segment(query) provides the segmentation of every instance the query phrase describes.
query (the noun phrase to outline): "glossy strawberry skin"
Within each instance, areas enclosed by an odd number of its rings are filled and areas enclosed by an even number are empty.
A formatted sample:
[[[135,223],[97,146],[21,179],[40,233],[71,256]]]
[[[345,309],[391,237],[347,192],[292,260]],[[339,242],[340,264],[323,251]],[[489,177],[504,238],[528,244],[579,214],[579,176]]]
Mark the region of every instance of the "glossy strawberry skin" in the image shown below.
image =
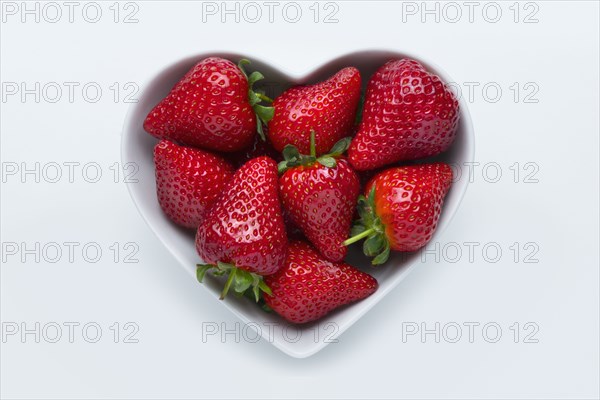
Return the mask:
[[[365,191],[365,196],[375,187],[375,212],[385,227],[385,234],[392,250],[401,251],[414,251],[419,249],[429,242],[437,226],[444,199],[451,185],[452,179],[452,170],[446,163],[428,164],[393,168],[384,171],[375,176],[368,184]]]
[[[160,206],[168,217],[174,222],[184,227],[196,229],[205,217],[208,209],[217,198],[224,187],[233,176],[233,167],[220,157],[205,151],[188,147],[183,147],[166,140],[162,140],[154,147],[154,155],[157,195]]]
[[[355,118],[357,106],[360,99],[361,79],[359,71],[354,66],[343,69],[326,81],[314,85],[292,87],[274,100],[275,113],[273,118],[269,123],[268,137],[277,151],[281,152],[287,144],[295,145],[301,153],[308,154],[310,147],[310,133],[313,129],[316,134],[316,146],[317,156],[325,153],[340,139],[351,134]]]
[[[363,299],[375,292],[378,286],[377,281],[371,276],[343,262],[335,263],[323,259],[317,251],[306,242],[293,242],[289,244],[288,253],[284,267],[275,274],[265,278],[265,283],[271,288],[272,296],[264,294],[265,303],[285,319],[293,323],[301,324],[319,319],[333,310],[344,305]]]
[[[286,255],[287,240],[278,193],[277,163],[268,157],[260,157],[249,161],[239,169],[228,183],[215,203],[210,209],[207,218],[199,225],[196,237],[196,250],[205,263],[215,264],[219,261],[232,264],[241,269],[261,275],[273,274],[282,267]]]
[[[349,149],[349,160],[356,170],[366,170],[373,169],[396,162],[433,156],[447,150],[455,138],[459,115],[459,105],[455,96],[438,76],[430,73],[418,62],[410,59],[389,61],[375,73],[368,84],[362,116],[362,121]]]
[[[335,167],[326,167],[318,163],[308,166],[299,166],[287,170],[280,178],[280,190],[283,207],[287,214],[325,258],[331,261],[340,261],[346,256],[347,248],[341,244],[348,236],[354,213],[357,198],[360,193],[360,185],[358,177],[349,165],[347,159],[339,158]]]
[[[218,151],[230,152],[239,150],[249,145],[256,133],[256,116],[248,100],[248,81],[242,71],[232,62],[218,57],[210,57],[199,62],[173,87],[169,94],[154,107],[144,121],[144,128],[147,132],[160,139],[169,139],[186,145]]]

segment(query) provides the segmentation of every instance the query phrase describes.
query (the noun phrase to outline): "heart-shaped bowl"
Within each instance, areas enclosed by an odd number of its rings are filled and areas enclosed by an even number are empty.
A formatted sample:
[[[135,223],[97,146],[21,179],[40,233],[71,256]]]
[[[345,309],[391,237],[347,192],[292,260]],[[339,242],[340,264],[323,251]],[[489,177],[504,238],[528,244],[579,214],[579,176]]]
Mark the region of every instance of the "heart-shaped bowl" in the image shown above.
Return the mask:
[[[271,63],[244,55],[220,53],[200,54],[185,58],[165,68],[140,89],[138,102],[131,106],[125,121],[122,142],[122,162],[135,164],[139,169],[137,183],[127,183],[130,194],[141,215],[156,235],[190,275],[195,280],[196,264],[202,262],[195,250],[194,232],[181,229],[170,221],[162,211],[156,197],[153,150],[157,140],[143,130],[143,122],[147,114],[170,90],[196,62],[209,56],[220,56],[236,62],[243,58],[251,58],[250,70],[260,70],[267,78],[260,82],[269,96],[276,96],[290,86],[301,83],[313,83],[326,79],[343,67],[354,66],[360,70],[364,87],[376,69],[390,59],[411,58],[418,60],[430,71],[437,74],[447,83],[454,82],[443,70],[426,60],[409,54],[389,51],[362,51],[342,56],[332,60],[305,76],[289,75],[275,68]],[[385,265],[374,268],[370,266],[369,260],[363,257],[355,247],[349,253],[347,262],[372,274],[379,282],[379,289],[368,298],[337,310],[316,322],[299,326],[290,325],[273,313],[267,313],[247,299],[230,296],[223,301],[217,300],[223,283],[209,278],[204,280],[204,285],[198,285],[198,290],[210,290],[213,294],[216,302],[226,307],[242,321],[241,333],[253,342],[260,336],[290,356],[301,358],[310,356],[332,342],[378,302],[400,282],[417,263],[420,252],[393,254]],[[474,159],[474,133],[466,102],[460,98],[460,120],[456,138],[449,150],[434,159],[456,166],[462,166]],[[454,182],[445,200],[437,229],[431,241],[435,242],[446,227],[457,210],[468,185],[468,179],[460,179]]]

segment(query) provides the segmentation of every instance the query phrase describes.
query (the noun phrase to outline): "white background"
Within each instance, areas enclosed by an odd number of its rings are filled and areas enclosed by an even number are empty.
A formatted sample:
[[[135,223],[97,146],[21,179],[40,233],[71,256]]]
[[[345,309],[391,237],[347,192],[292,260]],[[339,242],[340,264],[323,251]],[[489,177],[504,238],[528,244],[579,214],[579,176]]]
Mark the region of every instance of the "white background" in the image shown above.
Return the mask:
[[[313,2],[299,3],[303,15],[296,24],[284,20],[281,2],[269,23],[267,7],[261,2],[262,20],[252,24],[253,9],[235,21],[235,15],[203,15],[202,2],[136,2],[138,23],[124,24],[121,19],[135,8],[121,4],[118,24],[110,2],[99,3],[103,15],[96,24],[84,20],[81,2],[69,22],[68,9],[61,1],[62,19],[50,24],[56,13],[39,2],[40,17],[7,13],[3,2],[1,37],[1,157],[3,171],[1,197],[1,231],[3,247],[1,275],[1,319],[3,328],[78,322],[72,344],[65,325],[58,343],[32,335],[5,335],[1,344],[1,393],[4,398],[122,398],[271,397],[404,398],[473,397],[599,398],[598,150],[599,118],[598,2],[497,3],[503,14],[494,24],[495,10],[480,2],[469,21],[469,6],[457,2],[462,18],[455,23],[456,10],[438,4],[440,14],[421,15],[423,4],[416,2],[417,14],[408,14],[413,5],[389,2],[337,2],[336,23],[323,23],[324,5],[315,24]],[[202,323],[216,323],[235,332],[237,320],[182,270],[146,226],[130,199],[121,175],[115,179],[111,165],[120,161],[120,129],[129,104],[123,99],[125,83],[141,85],[165,66],[194,53],[229,50],[272,61],[284,70],[307,72],[339,54],[371,48],[390,49],[424,55],[447,71],[468,94],[468,85],[477,85],[469,104],[476,132],[476,161],[480,163],[458,214],[442,237],[438,261],[432,253],[411,275],[335,343],[308,359],[292,359],[262,340],[257,343],[216,335],[202,340]],[[33,88],[36,82],[79,82],[71,102],[65,85],[61,99],[53,104],[54,90],[35,96],[6,95],[7,81]],[[56,253],[25,256],[6,251],[11,242],[31,249],[37,244],[79,242],[71,263],[66,246],[57,262],[50,262]],[[463,325],[462,338],[453,344],[454,330],[436,342],[434,334],[402,336],[413,323],[427,327]],[[96,264],[85,260],[80,252],[85,243],[97,243],[104,253]],[[91,321],[103,329],[98,343],[87,343],[80,328]],[[82,97],[81,89],[88,82],[96,82],[104,92],[95,104]],[[47,174],[7,175],[12,166],[34,168],[37,161]],[[485,337],[480,327],[495,322],[503,331],[496,344],[485,341],[496,336],[492,328]],[[123,343],[126,322],[137,324],[136,343]],[[82,165],[97,162],[103,176],[94,184],[95,168],[82,177]],[[139,247],[130,264],[124,261],[128,241]],[[71,183],[64,162],[79,162]],[[464,323],[479,323],[471,344]],[[537,326],[536,343],[526,343],[524,335]],[[62,179],[51,184],[56,172],[52,163],[62,164]],[[122,89],[116,102],[110,87],[116,82]],[[471,260],[466,242],[479,242]],[[120,323],[118,344],[110,327]],[[110,246],[117,241],[121,249],[116,259]],[[514,322],[519,322],[519,339],[514,338]],[[517,256],[510,247],[516,242],[521,249]],[[497,246],[503,255],[494,262]],[[503,176],[494,184],[497,168]],[[521,171],[515,181],[515,162]],[[516,99],[513,85],[521,87]],[[481,250],[489,242],[487,257]],[[495,88],[503,92],[497,100]]]

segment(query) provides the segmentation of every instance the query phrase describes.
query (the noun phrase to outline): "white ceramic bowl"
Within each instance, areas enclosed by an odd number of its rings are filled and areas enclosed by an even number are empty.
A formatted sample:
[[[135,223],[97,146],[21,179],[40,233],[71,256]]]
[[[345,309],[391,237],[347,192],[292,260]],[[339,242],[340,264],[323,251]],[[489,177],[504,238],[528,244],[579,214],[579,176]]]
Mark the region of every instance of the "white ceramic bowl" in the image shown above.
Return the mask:
[[[342,56],[328,62],[304,76],[289,75],[250,55],[228,54],[199,54],[179,61],[163,69],[140,90],[139,101],[131,106],[125,121],[122,142],[122,163],[133,162],[139,166],[139,183],[127,183],[130,194],[140,213],[157,236],[190,275],[195,280],[196,264],[201,261],[195,250],[193,233],[177,227],[162,213],[156,198],[153,156],[153,147],[158,141],[143,130],[143,121],[149,112],[170,90],[174,85],[197,61],[212,55],[222,56],[236,62],[242,58],[249,58],[252,62],[250,70],[259,70],[267,77],[264,83],[268,95],[275,96],[293,84],[317,82],[326,78],[345,66],[355,66],[361,71],[364,87],[375,70],[390,59],[408,57],[419,60],[431,71],[437,74],[446,82],[454,82],[443,70],[426,60],[409,54],[386,51],[362,51]],[[246,299],[230,296],[224,301],[217,300],[223,283],[207,277],[203,285],[198,284],[198,290],[209,290],[214,294],[215,306],[225,306],[241,319],[248,340],[252,340],[259,335],[290,356],[301,358],[314,354],[333,341],[378,302],[404,278],[418,260],[418,253],[406,255],[394,254],[386,265],[375,268],[370,267],[368,260],[356,248],[349,253],[348,262],[372,274],[379,281],[379,289],[367,299],[335,311],[317,322],[299,327],[287,324],[275,314],[266,313]],[[460,99],[460,121],[456,139],[449,150],[435,159],[459,166],[474,159],[474,133],[466,102]],[[459,179],[453,185],[445,200],[437,230],[432,239],[433,243],[447,226],[459,206],[467,187],[468,179]]]

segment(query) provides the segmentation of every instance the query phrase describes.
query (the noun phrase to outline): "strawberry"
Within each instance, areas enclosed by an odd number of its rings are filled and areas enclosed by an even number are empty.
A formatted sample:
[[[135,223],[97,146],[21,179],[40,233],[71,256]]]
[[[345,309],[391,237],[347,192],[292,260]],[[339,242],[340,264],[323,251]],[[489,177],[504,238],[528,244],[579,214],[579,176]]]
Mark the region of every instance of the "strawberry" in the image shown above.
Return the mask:
[[[309,240],[325,258],[331,261],[341,261],[345,256],[348,249],[341,244],[348,238],[357,198],[360,193],[360,187],[359,178],[349,165],[348,161],[341,156],[349,144],[350,138],[342,139],[331,149],[330,153],[317,158],[315,151],[315,135],[313,130],[311,134],[311,152],[309,156],[300,155],[298,149],[292,145],[287,145],[284,149],[284,160],[279,165],[279,171],[284,173],[280,179],[280,193],[284,209],[294,223],[299,227]]]
[[[285,260],[287,240],[278,194],[277,163],[268,157],[260,157],[249,161],[237,171],[222,192],[219,198],[210,209],[207,218],[199,225],[196,236],[196,250],[206,264],[199,265],[197,271],[198,280],[201,282],[207,270],[214,269],[216,275],[230,274],[221,297],[224,298],[232,284],[235,292],[242,293],[251,286],[258,302],[259,290],[269,292],[263,281],[261,276],[275,273],[282,267]]]
[[[439,77],[429,72],[417,61],[409,59],[388,61],[375,73],[368,84],[361,120],[358,131],[351,144],[349,151],[349,159],[354,168],[358,170],[374,169],[395,162],[433,156],[448,149],[455,137],[459,114],[459,105],[455,96]]]
[[[373,265],[381,264],[387,260],[391,250],[400,251],[415,251],[427,244],[435,231],[444,199],[450,187],[452,179],[452,170],[447,164],[436,163],[392,168],[379,173],[367,185],[364,196],[359,196],[358,207],[360,218],[352,229],[352,237],[343,243],[348,245],[366,237],[363,247],[366,256],[376,256],[372,261]]]
[[[316,149],[317,155],[323,154],[342,138],[349,135],[354,123],[357,106],[360,98],[361,80],[359,71],[354,66],[343,69],[326,81],[310,86],[300,86],[292,87],[276,98],[273,104],[275,110],[273,118],[269,122],[268,137],[277,151],[282,152],[287,143],[296,146],[302,154],[308,154],[310,148],[309,137],[312,130],[316,131]]]
[[[233,176],[233,168],[228,162],[217,156],[202,150],[180,146],[166,140],[162,140],[154,147],[154,159],[156,170],[156,183],[158,200],[162,209],[171,220],[180,225],[189,228],[197,228],[204,218],[209,207],[216,199],[226,184]]]
[[[144,128],[147,132],[160,139],[169,139],[191,146],[205,148],[211,150],[228,152],[237,151],[251,144],[257,130],[262,134],[262,123],[266,124],[273,114],[273,109],[259,104],[263,100],[271,100],[262,94],[252,90],[253,84],[264,77],[257,71],[247,76],[242,67],[250,62],[242,59],[237,67],[232,61],[217,57],[211,57],[198,62],[171,90],[168,95],[155,106],[144,121]]]
[[[266,305],[290,322],[299,324],[317,320],[336,308],[365,298],[375,292],[378,286],[377,281],[371,276],[343,262],[331,262],[322,258],[318,252],[306,242],[292,242],[289,246],[287,256],[284,267],[275,274],[265,277],[265,282],[271,288],[272,294],[263,296]]]

